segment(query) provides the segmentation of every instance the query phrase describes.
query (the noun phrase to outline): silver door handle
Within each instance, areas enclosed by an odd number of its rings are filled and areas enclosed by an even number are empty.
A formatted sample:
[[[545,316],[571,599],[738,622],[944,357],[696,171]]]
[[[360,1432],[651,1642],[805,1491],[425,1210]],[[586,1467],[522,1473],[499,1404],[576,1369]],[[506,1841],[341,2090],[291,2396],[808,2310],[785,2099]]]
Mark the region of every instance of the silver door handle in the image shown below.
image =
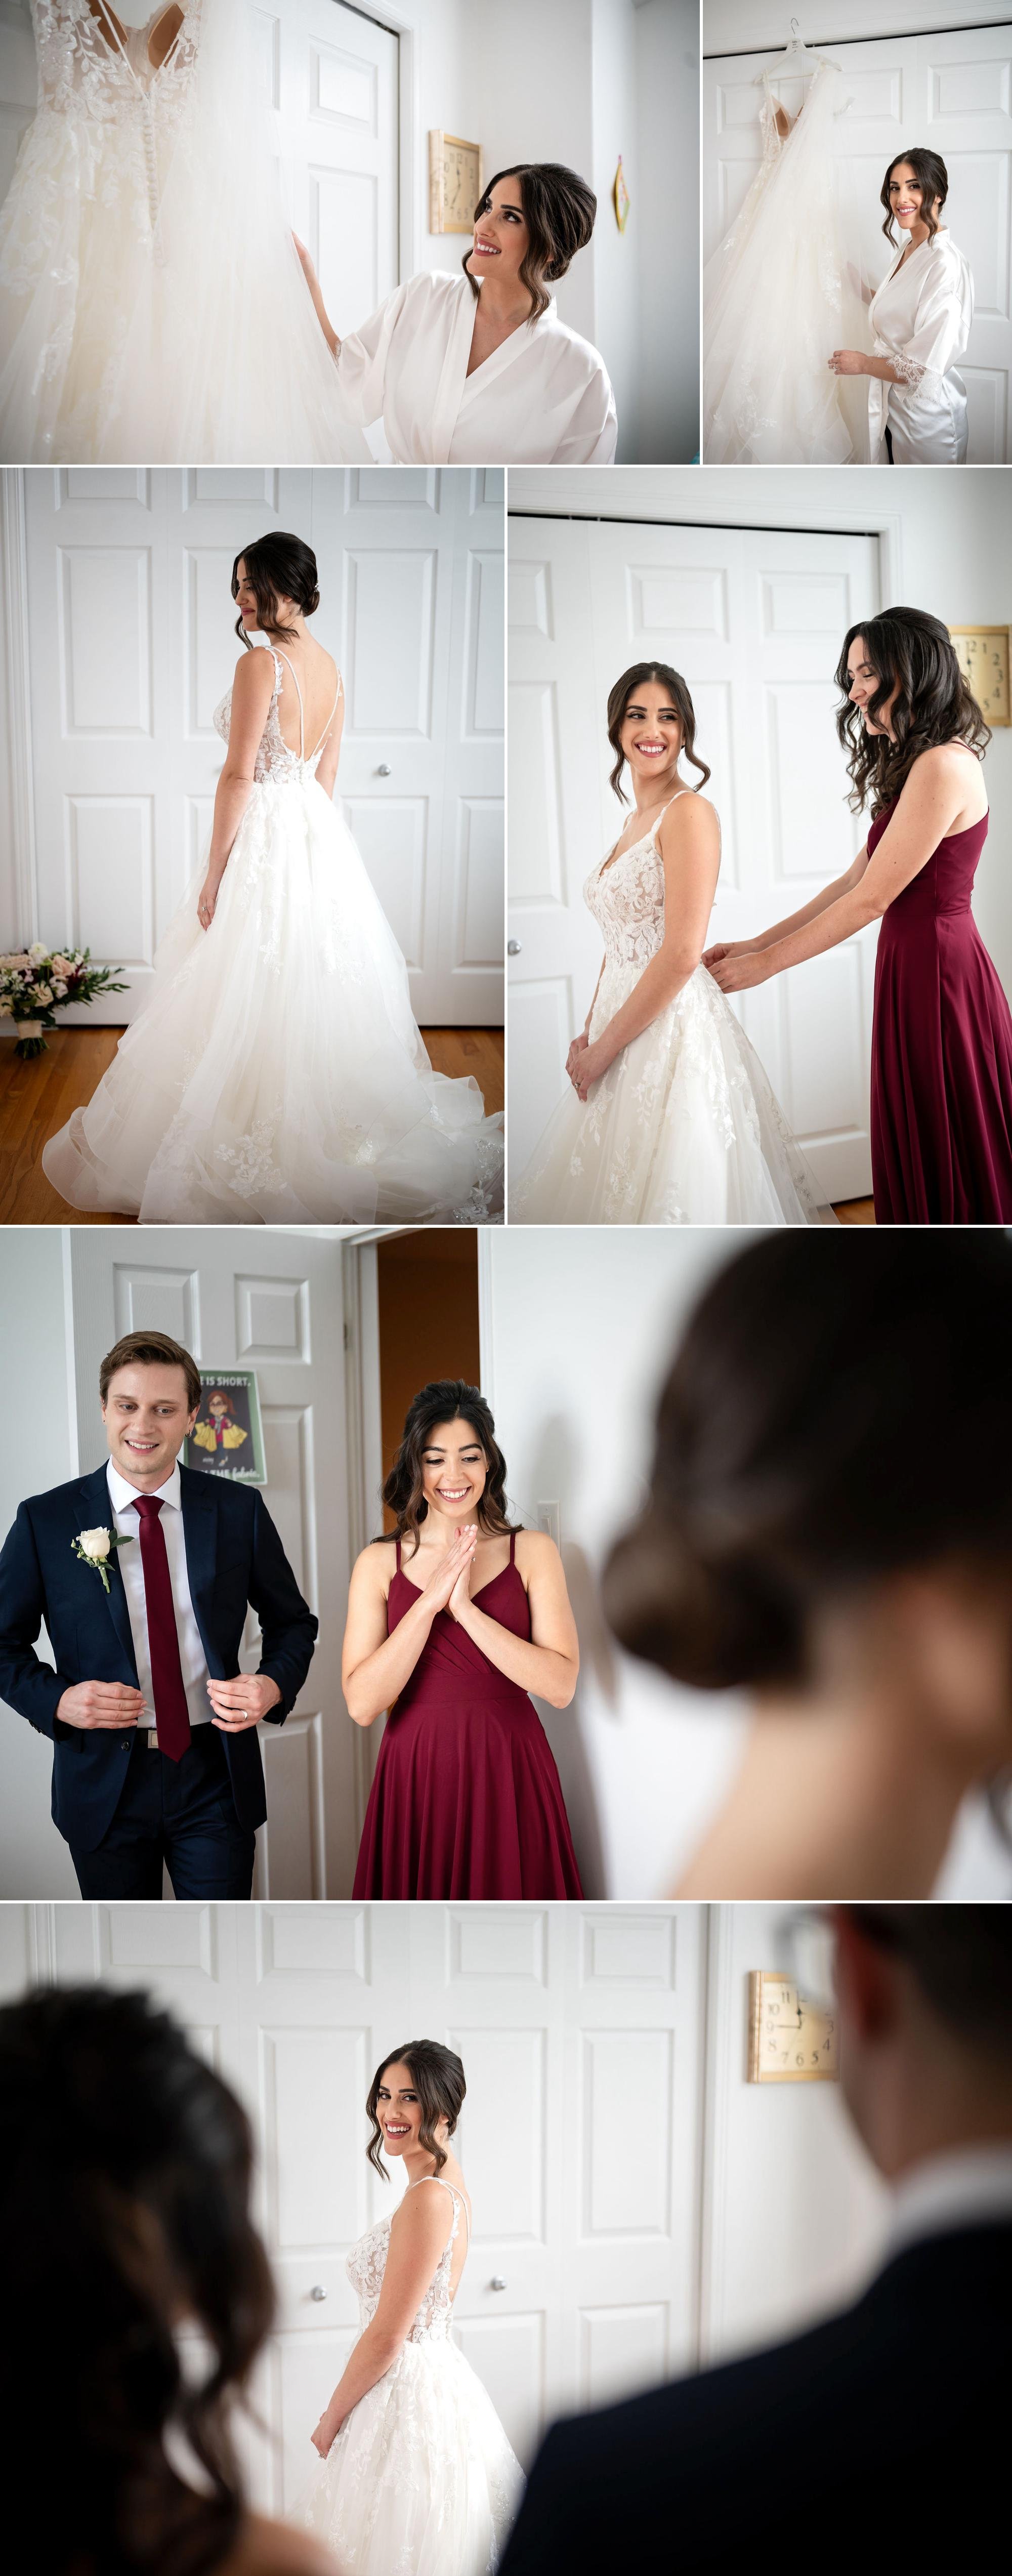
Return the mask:
[[[505,2278],[497,2275],[493,2276],[489,2284],[490,2290],[498,2292],[505,2291],[507,2287],[507,2282]]]
[[[507,955],[512,956],[519,955],[522,951],[522,944],[516,940],[510,939],[507,944]]]
[[[383,778],[391,776],[391,768],[389,764],[383,763],[378,766],[377,775]]]
[[[313,2302],[318,2303],[325,2301],[328,2295],[326,2287],[320,2284],[312,2285],[310,2292],[310,2297]]]

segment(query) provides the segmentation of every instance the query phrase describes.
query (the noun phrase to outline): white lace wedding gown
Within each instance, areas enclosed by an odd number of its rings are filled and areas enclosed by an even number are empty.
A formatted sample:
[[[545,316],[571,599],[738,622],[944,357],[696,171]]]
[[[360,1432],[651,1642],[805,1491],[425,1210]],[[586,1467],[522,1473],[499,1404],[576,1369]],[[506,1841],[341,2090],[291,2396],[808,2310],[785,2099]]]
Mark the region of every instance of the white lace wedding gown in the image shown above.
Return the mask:
[[[761,103],[762,159],[741,209],[703,272],[703,456],[707,463],[835,463],[868,461],[867,381],[835,377],[827,364],[835,348],[869,346],[864,300],[849,274],[853,253],[838,210],[836,165],[832,143],[833,121],[847,103],[843,75],[833,62],[819,58],[798,116],[785,139],[776,131],[776,99],[769,75],[763,74]]]
[[[522,2473],[483,2385],[452,2341],[451,2267],[463,2197],[439,2176],[426,2178],[452,2196],[453,2216],[448,2241],[415,2321],[393,2365],[355,2406],[317,2470],[294,2518],[331,2547],[342,2576],[492,2576],[522,2496]],[[347,2259],[346,2271],[358,2298],[362,2332],[377,2311],[387,2257],[391,2219],[385,2218],[358,2241]]]
[[[510,1220],[530,1223],[805,1224],[836,1222],[819,1184],[787,1125],[760,1062],[718,985],[701,964],[666,1009],[618,1055],[583,1103],[569,1083],[509,1204]],[[663,814],[617,858],[606,857],[587,879],[583,895],[605,938],[605,960],[589,1028],[591,1042],[605,1030],[663,944],[665,925],[664,869],[656,838]]]
[[[208,932],[201,929],[196,908],[207,856],[157,950],[153,989],[88,1105],[45,1145],[45,1174],[70,1205],[174,1222],[482,1221],[502,1210],[502,1116],[487,1117],[477,1084],[434,1072],[412,1014],[406,965],[350,832],[314,774],[334,717],[307,759],[299,693],[300,752],[285,745],[278,717],[284,655],[272,649],[275,683],[250,795],[233,844]],[[216,729],[228,740],[231,691],[215,712]]]
[[[183,27],[159,69],[152,69],[147,48],[168,0],[121,47],[110,28],[97,25],[86,0],[31,0],[38,64],[40,105],[22,144],[0,223],[0,459],[10,463],[370,462],[362,434],[341,419],[335,366],[317,322],[292,241],[257,76],[252,21],[245,0],[186,0]]]

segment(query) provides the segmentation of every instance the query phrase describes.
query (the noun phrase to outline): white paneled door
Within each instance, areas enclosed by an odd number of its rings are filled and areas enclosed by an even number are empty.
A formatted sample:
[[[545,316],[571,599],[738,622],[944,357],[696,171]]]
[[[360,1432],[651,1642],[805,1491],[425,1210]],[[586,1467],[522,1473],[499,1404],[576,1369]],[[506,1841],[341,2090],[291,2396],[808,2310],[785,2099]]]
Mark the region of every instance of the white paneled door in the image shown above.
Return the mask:
[[[294,1229],[263,1229],[238,1241],[232,1229],[176,1227],[153,1233],[112,1227],[69,1229],[78,1451],[82,1473],[106,1453],[97,1386],[101,1358],[123,1334],[146,1327],[167,1332],[191,1351],[201,1367],[252,1368],[256,1373],[263,1420],[268,1480],[264,1496],[299,1586],[321,1623],[312,1665],[297,1706],[280,1729],[265,1722],[259,1730],[267,1784],[268,1819],[258,1836],[254,1895],[297,1898],[342,1895],[352,1883],[357,1842],[351,1725],[341,1694],[340,1651],[349,1572],[341,1255],[338,1239],[316,1240]],[[257,1669],[260,1633],[251,1611],[242,1650],[243,1670]]]
[[[683,673],[697,714],[696,747],[713,772],[706,789],[721,816],[724,854],[709,938],[740,938],[786,916],[851,863],[868,827],[846,809],[847,778],[834,727],[834,673],[847,627],[878,607],[878,541],[864,535],[514,518],[510,520],[509,1126],[512,1176],[518,1178],[563,1084],[569,1038],[583,1025],[601,962],[600,937],[581,897],[584,880],[621,830],[623,812],[610,790],[605,708],[613,682],[633,663],[654,657]],[[739,1013],[785,1112],[832,1200],[861,1196],[870,1188],[869,1085],[873,931],[742,997]]]
[[[880,282],[893,255],[881,234],[880,188],[890,162],[915,143],[940,153],[949,174],[949,192],[944,219],[974,272],[976,309],[967,358],[960,363],[969,389],[970,463],[1006,462],[1012,453],[1009,389],[1012,367],[1012,32],[1008,26],[971,26],[945,32],[830,44],[816,49],[841,65],[849,100],[832,135],[841,208],[853,242],[853,255],[874,285]],[[703,191],[704,259],[709,258],[738,211],[761,156],[757,81],[767,66],[790,114],[802,105],[804,83],[782,78],[783,50],[708,59],[703,66]]]
[[[259,2142],[259,2212],[279,2290],[279,2318],[255,2400],[265,2431],[251,2452],[258,2501],[276,2510],[292,2505],[312,2464],[308,2436],[339,2377],[356,2329],[356,2305],[343,2269],[350,2244],[396,2201],[365,2164],[365,2092],[383,2055],[420,2035],[444,2040],[462,2055],[468,2093],[457,2142],[474,2207],[474,2242],[457,2301],[455,2333],[526,2465],[552,2416],[610,2400],[692,2365],[696,2350],[703,2071],[703,1909],[691,1906],[268,1906],[6,1908],[0,1950],[0,1991],[10,1994],[34,1977],[146,1985],[185,2022],[251,2111]]]
[[[502,1021],[502,601],[503,475],[496,470],[247,468],[227,469],[36,468],[24,473],[27,669],[20,718],[29,736],[35,866],[34,921],[20,932],[56,943],[68,938],[125,968],[129,990],[97,1006],[90,1019],[128,1020],[150,987],[155,947],[202,858],[224,749],[212,721],[240,651],[229,584],[234,556],[255,537],[283,528],[306,536],[317,553],[322,598],[315,630],[342,665],[348,704],[337,792],[409,967],[414,1013],[424,1024]]]

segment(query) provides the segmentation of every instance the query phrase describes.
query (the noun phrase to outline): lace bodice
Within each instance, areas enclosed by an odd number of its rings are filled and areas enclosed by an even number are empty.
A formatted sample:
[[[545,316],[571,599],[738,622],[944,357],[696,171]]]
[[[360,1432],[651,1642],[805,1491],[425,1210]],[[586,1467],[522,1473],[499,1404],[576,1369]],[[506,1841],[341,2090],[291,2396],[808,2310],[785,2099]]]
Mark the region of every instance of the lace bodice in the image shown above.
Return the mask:
[[[297,677],[287,656],[270,647],[275,669],[275,682],[265,725],[257,751],[254,772],[256,783],[297,783],[307,776],[312,777],[331,731],[343,691],[343,684],[339,673],[334,703],[323,732],[313,752],[306,756],[303,701]],[[300,751],[296,752],[285,742],[281,732],[279,706],[283,661],[290,671],[298,699],[300,718]],[[213,723],[220,736],[228,742],[231,719],[232,693],[231,688],[214,711]]]
[[[618,857],[608,856],[594,869],[584,885],[584,898],[601,929],[604,941],[606,966],[632,967],[638,975],[662,946],[665,928],[664,869],[656,838],[663,817],[680,795],[695,792],[683,788],[672,798],[647,833],[628,846]]]
[[[157,98],[159,116],[181,102],[197,50],[203,0],[185,0],[184,22],[160,68],[152,68],[147,52],[152,30],[165,14],[171,0],[160,0],[143,29],[126,31],[126,46],[121,46],[110,27],[103,33],[86,0],[31,0],[38,64],[40,107],[69,118],[102,123],[124,122]]]
[[[434,2181],[453,2198],[453,2216],[449,2236],[432,2279],[406,2340],[415,2343],[446,2339],[452,2317],[451,2276],[454,2245],[458,2234],[460,2210],[467,2207],[457,2189],[439,2176],[425,2177],[426,2184]],[[392,2215],[381,2220],[354,2245],[346,2260],[346,2272],[359,2302],[361,2331],[371,2322],[378,2306],[388,2253]],[[422,2187],[420,2183],[408,2186],[409,2190]]]

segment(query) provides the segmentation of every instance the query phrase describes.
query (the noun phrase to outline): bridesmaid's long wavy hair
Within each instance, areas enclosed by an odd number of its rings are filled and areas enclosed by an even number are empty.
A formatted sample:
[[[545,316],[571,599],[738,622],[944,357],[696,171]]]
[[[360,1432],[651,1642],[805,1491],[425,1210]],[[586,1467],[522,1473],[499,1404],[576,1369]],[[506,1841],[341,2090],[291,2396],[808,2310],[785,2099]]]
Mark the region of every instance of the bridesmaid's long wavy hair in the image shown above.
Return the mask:
[[[386,2056],[377,2069],[367,2096],[366,2109],[374,2127],[366,2149],[368,2161],[384,2181],[391,2178],[379,2155],[383,2135],[377,2116],[378,2094],[389,2066],[406,2064],[418,2094],[421,2113],[418,2144],[434,2157],[437,2173],[447,2161],[445,2150],[437,2143],[436,2130],[441,2120],[446,2120],[450,2137],[454,2134],[467,2089],[461,2058],[444,2045],[424,2038],[395,2048]]]
[[[396,1517],[396,1529],[387,1536],[400,1541],[407,1535],[417,1550],[420,1526],[428,1511],[423,1482],[423,1456],[437,1425],[460,1419],[468,1423],[484,1453],[487,1471],[486,1483],[477,1506],[477,1521],[484,1531],[504,1535],[518,1526],[509,1520],[505,1490],[506,1464],[495,1439],[492,1412],[479,1390],[463,1381],[433,1381],[421,1389],[410,1405],[396,1457],[383,1487],[383,1501]]]
[[[249,2213],[253,2142],[244,2110],[169,2015],[143,1993],[88,1986],[38,1991],[0,2009],[0,2232],[4,2249],[5,2328],[0,2359],[0,2417],[27,2497],[45,2497],[41,2558],[54,2576],[110,2575],[206,2576],[231,2556],[245,2505],[231,2431],[234,2407],[273,2321],[273,2294],[267,2258]],[[59,2314],[59,2475],[53,2475],[52,2425],[40,2393],[52,2383],[52,2318]],[[166,2454],[168,2430],[180,2432],[203,2472],[199,2491]],[[182,2314],[200,2328],[200,2363],[185,2365],[177,2334]]]
[[[555,282],[566,274],[575,255],[592,237],[597,207],[596,194],[580,176],[563,164],[516,164],[495,174],[474,209],[474,223],[490,208],[493,189],[505,178],[516,178],[529,237],[528,248],[517,275],[530,295],[532,308],[527,322],[534,324],[547,309],[550,301],[544,281]],[[461,265],[477,301],[480,287],[467,266],[475,248],[472,241]]]
[[[694,751],[696,719],[690,694],[685,679],[671,667],[655,662],[641,662],[627,670],[613,686],[607,702],[607,727],[609,740],[616,756],[610,775],[611,788],[622,803],[628,802],[620,781],[625,759],[620,740],[621,728],[630,699],[645,682],[657,682],[668,690],[682,724],[681,754],[702,773],[695,784],[697,793],[711,776],[710,768]]]
[[[910,166],[921,194],[921,216],[927,227],[929,241],[933,240],[940,228],[932,210],[937,200],[943,209],[948,193],[948,175],[945,163],[937,153],[925,147],[914,147],[895,156],[887,169],[880,193],[880,200],[887,214],[881,230],[892,245],[896,243],[889,191],[894,172],[902,162]]]
[[[836,711],[836,726],[853,784],[848,804],[858,813],[871,796],[873,819],[899,794],[918,756],[927,749],[953,742],[964,743],[982,757],[992,735],[962,673],[947,629],[937,618],[916,609],[898,606],[851,627],[845,639],[835,677],[845,701]],[[866,656],[880,682],[867,710],[875,719],[896,684],[900,690],[890,716],[896,739],[866,729],[860,709],[849,700],[848,652],[858,636],[863,639]]]
[[[279,620],[278,608],[281,597],[293,599],[303,615],[310,618],[319,607],[316,557],[311,548],[295,535],[274,531],[242,549],[232,566],[231,589],[233,600],[238,598],[240,561],[244,564],[246,578],[255,595],[258,629],[267,634],[283,635],[294,631]],[[249,651],[255,649],[240,617],[234,631]]]

